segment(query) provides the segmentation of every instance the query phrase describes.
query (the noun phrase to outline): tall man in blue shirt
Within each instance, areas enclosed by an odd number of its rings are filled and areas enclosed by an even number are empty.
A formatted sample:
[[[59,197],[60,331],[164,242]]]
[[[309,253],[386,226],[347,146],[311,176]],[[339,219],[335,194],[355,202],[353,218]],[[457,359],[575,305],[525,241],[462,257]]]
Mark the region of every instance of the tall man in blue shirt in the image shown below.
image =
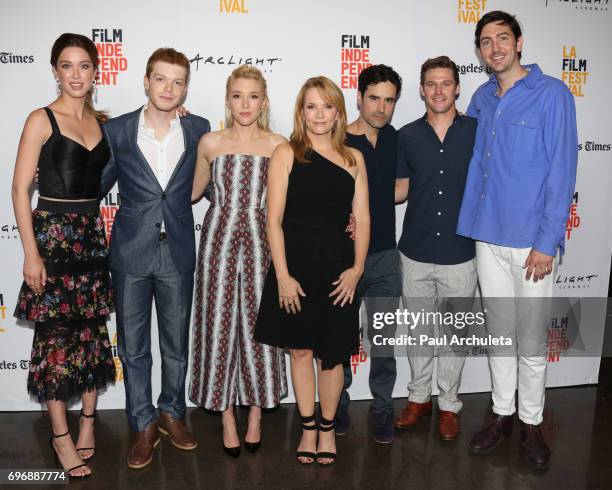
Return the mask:
[[[476,26],[475,43],[483,60],[494,73],[475,93],[467,112],[478,119],[478,130],[457,229],[459,234],[475,239],[479,282],[487,311],[487,327],[490,334],[510,336],[514,343],[511,352],[489,353],[492,388],[493,412],[484,428],[470,441],[470,450],[475,453],[489,452],[511,434],[515,409],[515,391],[518,383],[518,409],[521,428],[521,441],[529,463],[539,468],[548,466],[550,451],[540,430],[543,414],[546,373],[545,345],[549,315],[544,306],[538,307],[524,299],[513,308],[501,298],[528,298],[536,303],[552,295],[554,271],[558,254],[563,253],[565,226],[575,186],[577,159],[577,137],[575,103],[570,91],[560,80],[544,75],[537,64],[521,66],[520,60],[523,41],[520,27],[514,16],[495,10],[482,17]]]
[[[476,119],[458,114],[454,103],[460,92],[459,75],[456,64],[446,56],[426,60],[421,67],[420,92],[426,106],[426,114],[399,130],[396,201],[408,200],[399,247],[403,280],[403,306],[410,312],[434,312],[444,309],[444,305],[452,296],[454,305],[471,308],[477,287],[474,241],[456,234],[457,221],[476,133]],[[395,423],[397,429],[406,429],[415,426],[422,417],[433,412],[431,399],[434,347],[426,343],[418,344],[422,334],[432,339],[434,332],[433,322],[421,322],[411,326],[411,335],[417,344],[407,348],[411,374],[408,403]],[[437,367],[439,435],[444,440],[454,440],[459,432],[459,412],[463,406],[457,395],[465,356],[449,347],[439,349]],[[447,329],[438,324],[439,335],[447,339],[463,333],[451,326]]]
[[[372,315],[374,309],[384,311],[395,311],[399,305],[399,298],[401,294],[401,278],[399,270],[399,259],[395,237],[395,207],[394,192],[397,151],[397,131],[389,124],[401,91],[402,78],[390,67],[381,64],[368,67],[361,72],[358,81],[357,103],[359,110],[359,118],[348,126],[346,144],[362,152],[367,167],[371,224],[370,242],[364,272],[358,286],[360,294],[365,300],[368,317]],[[393,439],[393,404],[392,393],[396,378],[396,366],[393,349],[372,347],[370,354],[370,364],[369,383],[373,398],[371,409],[373,417],[374,440],[379,443],[391,443]],[[348,410],[349,398],[347,390],[352,381],[351,365],[345,367],[345,388],[342,394],[336,418],[336,433],[341,436],[347,432],[350,420]],[[395,331],[395,325],[390,325],[375,333],[393,337]],[[367,335],[370,339],[374,333],[369,320]]]

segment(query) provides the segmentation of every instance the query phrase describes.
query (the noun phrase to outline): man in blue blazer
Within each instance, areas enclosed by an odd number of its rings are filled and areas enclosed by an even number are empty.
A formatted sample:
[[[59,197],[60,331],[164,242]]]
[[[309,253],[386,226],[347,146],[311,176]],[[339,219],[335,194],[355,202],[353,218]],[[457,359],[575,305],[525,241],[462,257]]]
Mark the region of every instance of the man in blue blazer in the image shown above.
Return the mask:
[[[143,108],[108,121],[103,128],[112,156],[102,176],[102,191],[105,195],[117,181],[122,202],[114,221],[110,249],[110,264],[114,288],[119,354],[123,367],[128,420],[136,435],[128,457],[128,467],[143,468],[152,461],[154,448],[159,444],[159,433],[169,436],[173,445],[184,450],[194,450],[198,443],[185,423],[185,381],[188,359],[188,340],[195,260],[195,243],[191,197],[197,144],[201,136],[211,129],[207,119],[191,115],[179,118],[177,108],[183,101],[187,92],[190,65],[185,55],[169,48],[160,48],[148,60],[144,84],[149,100]],[[159,416],[152,402],[151,389],[152,358],[150,344],[152,299],[155,299],[161,356],[162,384],[158,402]]]

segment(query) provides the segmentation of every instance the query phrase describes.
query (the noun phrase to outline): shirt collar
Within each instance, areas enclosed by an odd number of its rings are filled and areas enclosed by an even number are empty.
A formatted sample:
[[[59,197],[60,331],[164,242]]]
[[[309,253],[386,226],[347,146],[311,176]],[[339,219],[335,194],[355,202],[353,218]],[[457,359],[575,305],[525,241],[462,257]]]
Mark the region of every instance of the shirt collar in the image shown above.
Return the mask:
[[[140,113],[139,120],[139,130],[145,130],[154,133],[153,129],[148,127],[146,123],[144,115],[145,111],[148,107],[148,101],[142,108]],[[174,118],[170,122],[170,130],[172,130],[178,125],[180,125],[180,118],[177,111]]]
[[[517,81],[516,83],[522,82],[529,89],[533,89],[543,74],[541,70],[537,64],[531,64],[522,66],[528,71],[527,75],[523,78]],[[497,79],[494,73],[490,77],[488,82],[494,86],[496,91],[497,85]]]
[[[454,118],[453,123],[455,123],[458,121],[464,121],[465,116],[459,113],[458,109]],[[427,119],[427,113],[426,111],[421,119],[422,124],[430,125]]]

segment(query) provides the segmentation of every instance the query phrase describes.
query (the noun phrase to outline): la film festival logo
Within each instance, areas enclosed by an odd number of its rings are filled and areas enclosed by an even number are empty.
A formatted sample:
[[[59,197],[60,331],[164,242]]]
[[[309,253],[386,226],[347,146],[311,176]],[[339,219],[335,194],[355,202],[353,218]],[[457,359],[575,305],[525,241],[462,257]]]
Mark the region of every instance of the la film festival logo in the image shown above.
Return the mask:
[[[237,13],[244,14],[250,13],[249,12],[245,4],[245,0],[219,0],[219,11],[223,13],[233,14]]]
[[[127,71],[128,65],[128,61],[123,52],[123,29],[96,28],[92,30],[91,38],[94,42],[98,51],[99,57],[99,69],[97,79],[98,85],[117,85],[119,73]]]
[[[106,235],[107,241],[110,245],[111,235],[112,229],[115,217],[121,203],[120,193],[109,192],[104,198],[103,203],[100,207],[100,212],[102,217],[104,221],[104,227]]]
[[[121,361],[118,355],[117,344],[117,333],[115,333],[112,339],[111,344],[111,349],[115,366],[115,370],[116,374],[115,381],[118,382],[123,382],[124,378]]]
[[[357,353],[351,355],[350,362],[351,370],[353,375],[357,375],[357,369],[359,365],[367,361],[368,356],[364,348],[363,333],[360,333],[359,349]]]
[[[587,68],[587,60],[578,58],[575,46],[563,46],[562,71],[562,80],[567,85],[571,92],[576,97],[584,97],[584,87],[587,83],[589,75]]]
[[[372,65],[370,58],[370,35],[361,35],[341,34],[341,56],[340,87],[343,89],[356,89],[358,86],[358,76],[364,69]]]
[[[482,16],[486,8],[487,0],[458,0],[458,12],[457,19],[459,23],[477,23]]]
[[[4,303],[3,293],[0,293],[0,333],[2,333],[6,332],[6,330],[3,326],[4,322],[6,321],[7,315],[7,308]]]
[[[569,217],[566,223],[566,239],[569,240],[573,237],[573,234],[576,229],[580,227],[581,223],[581,219],[579,214],[578,214],[579,194],[580,193],[576,192],[574,194],[572,203],[570,207]]]

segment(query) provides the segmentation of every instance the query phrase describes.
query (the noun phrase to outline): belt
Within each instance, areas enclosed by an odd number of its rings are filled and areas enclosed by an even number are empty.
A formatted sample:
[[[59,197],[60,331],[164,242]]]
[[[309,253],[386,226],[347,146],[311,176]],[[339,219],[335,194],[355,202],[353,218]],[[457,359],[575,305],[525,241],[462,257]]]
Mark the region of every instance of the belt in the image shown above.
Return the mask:
[[[159,241],[164,241],[167,237],[166,233],[164,232],[160,232],[159,237]]]

